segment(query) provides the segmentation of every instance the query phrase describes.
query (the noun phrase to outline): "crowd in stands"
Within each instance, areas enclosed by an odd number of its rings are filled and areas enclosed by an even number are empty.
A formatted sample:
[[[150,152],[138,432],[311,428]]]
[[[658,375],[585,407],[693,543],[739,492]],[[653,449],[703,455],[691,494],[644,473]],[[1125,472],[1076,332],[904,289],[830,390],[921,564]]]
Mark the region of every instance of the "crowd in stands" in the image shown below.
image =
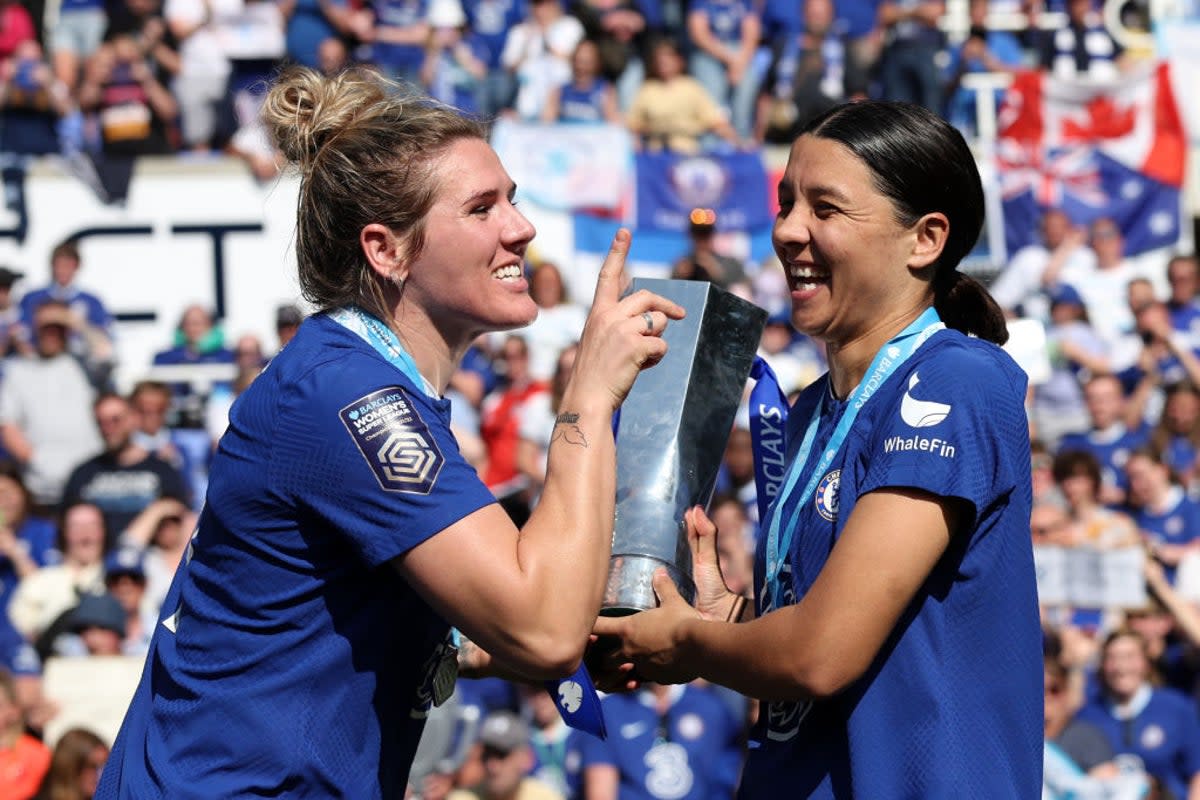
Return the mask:
[[[679,151],[787,142],[804,121],[843,99],[868,96],[922,102],[971,132],[975,98],[963,75],[1035,67],[1060,75],[1111,76],[1131,60],[1087,0],[1065,0],[1065,25],[1055,30],[988,28],[995,12],[1044,10],[995,0],[970,0],[968,32],[948,38],[943,0],[582,0],[73,0],[22,3],[0,0],[0,155],[5,170],[33,156],[57,155],[113,202],[123,197],[138,156],[233,152],[262,180],[276,175],[279,161],[255,120],[265,78],[293,62],[334,73],[355,62],[374,66],[472,114],[543,122],[625,124],[641,148]],[[1047,797],[1200,797],[1200,265],[1192,254],[1152,262],[1127,260],[1119,227],[1104,217],[1084,226],[1053,208],[1042,217],[1040,242],[1012,255],[990,288],[1012,318],[1038,320],[1047,335],[1048,370],[1028,395],[1035,499],[1030,531],[1037,552],[1133,552],[1144,602],[1123,606],[1044,604]],[[136,673],[204,498],[208,462],[236,398],[304,320],[299,307],[273,309],[277,340],[227,336],[210,308],[191,305],[136,384],[119,391],[112,381],[118,350],[107,300],[80,289],[81,250],[66,241],[48,253],[50,284],[28,286],[20,264],[0,268],[0,723],[0,797],[89,797],[109,746],[101,724],[64,725],[72,698],[49,685],[53,666],[131,659]],[[732,797],[753,702],[714,686],[659,687],[604,698],[608,741],[567,730],[543,690],[492,679],[466,682],[433,715],[409,787],[422,798]],[[539,319],[524,331],[480,338],[450,385],[454,429],[463,452],[518,523],[539,499],[549,434],[586,312],[562,276],[574,265],[545,261],[528,266]],[[672,276],[711,282],[752,299],[770,312],[759,350],[794,395],[824,370],[822,349],[790,328],[786,287],[776,264],[745,264],[716,247],[714,219],[693,214],[689,252],[673,265]],[[733,590],[753,594],[751,562],[757,535],[753,458],[744,415],[732,430],[711,512],[719,528],[723,572]],[[218,380],[189,381],[192,368],[218,367]]]

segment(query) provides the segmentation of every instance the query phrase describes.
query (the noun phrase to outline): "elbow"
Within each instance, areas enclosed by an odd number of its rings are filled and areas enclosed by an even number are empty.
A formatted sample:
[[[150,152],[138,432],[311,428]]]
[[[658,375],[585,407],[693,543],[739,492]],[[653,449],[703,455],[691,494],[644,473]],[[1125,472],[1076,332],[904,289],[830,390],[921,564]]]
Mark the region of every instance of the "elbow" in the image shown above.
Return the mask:
[[[805,699],[818,701],[830,699],[842,692],[861,676],[865,670],[827,659],[820,659],[814,663],[804,664],[792,674],[791,681],[797,696],[787,699]]]
[[[519,644],[516,651],[506,660],[519,672],[530,679],[549,680],[567,677],[574,673],[582,662],[587,638],[580,639],[561,636],[551,636],[547,635],[533,638]]]

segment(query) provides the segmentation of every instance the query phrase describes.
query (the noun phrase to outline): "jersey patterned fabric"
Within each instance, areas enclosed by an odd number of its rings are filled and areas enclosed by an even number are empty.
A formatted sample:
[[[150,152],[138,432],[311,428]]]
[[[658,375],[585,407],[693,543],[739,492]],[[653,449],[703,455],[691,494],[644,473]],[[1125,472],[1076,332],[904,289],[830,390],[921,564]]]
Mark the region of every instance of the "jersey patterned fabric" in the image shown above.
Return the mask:
[[[783,603],[792,605],[812,587],[860,496],[884,488],[910,488],[964,500],[972,511],[864,675],[836,696],[819,702],[766,702],[753,730],[739,798],[777,798],[783,786],[789,796],[823,798],[1028,798],[1040,796],[1043,733],[1041,639],[1029,526],[1031,500],[1028,425],[1024,410],[1026,376],[998,346],[945,329],[935,334],[865,402],[840,451],[810,497],[785,499],[783,511],[792,515],[798,501],[797,528],[781,575]],[[832,397],[827,375],[801,394],[789,416],[789,440],[792,457],[818,403],[822,411],[807,471],[811,472],[848,404]],[[762,588],[765,572],[764,536],[756,560],[756,585]],[[771,596],[760,590],[760,614]]]
[[[449,627],[387,563],[494,499],[459,453],[449,429],[449,401],[431,399],[359,337],[321,313],[311,318],[233,406],[229,427],[214,458],[207,501],[188,554],[170,589],[141,680],[103,775],[97,798],[233,798],[256,796],[381,798],[403,796],[409,766],[431,702],[434,671],[448,647]]]
[[[732,796],[741,760],[740,727],[726,705],[711,690],[693,685],[669,687],[669,707],[663,716],[655,709],[655,697],[648,689],[632,694],[607,695],[602,702],[608,733],[606,740],[582,735],[582,761],[584,772],[590,766],[602,764],[616,767],[619,775],[618,800],[700,800]]]

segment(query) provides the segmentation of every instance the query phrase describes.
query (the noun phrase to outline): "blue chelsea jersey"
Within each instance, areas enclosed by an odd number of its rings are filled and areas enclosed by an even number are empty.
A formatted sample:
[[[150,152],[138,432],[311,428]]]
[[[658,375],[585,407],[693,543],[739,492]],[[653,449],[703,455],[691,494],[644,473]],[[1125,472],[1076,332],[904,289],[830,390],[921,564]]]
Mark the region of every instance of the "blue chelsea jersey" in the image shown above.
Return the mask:
[[[781,577],[783,604],[794,604],[805,595],[823,567],[859,497],[881,488],[911,488],[966,501],[972,511],[865,674],[835,697],[820,702],[765,702],[752,735],[740,798],[812,797],[821,798],[1028,798],[1040,796],[1043,733],[1041,637],[1029,525],[1031,499],[1028,424],[1023,407],[1027,377],[1000,347],[945,329],[935,334],[865,402],[837,457],[798,510],[796,529]],[[789,440],[792,457],[818,403],[822,409],[808,472],[815,464],[847,404],[832,397],[826,375],[802,393],[789,416]],[[762,588],[765,575],[764,537],[756,559],[756,585]],[[789,519],[799,499],[783,500],[784,519]],[[761,605],[771,594],[759,591]]]
[[[97,798],[204,798],[257,796],[382,798],[402,796],[410,764],[431,702],[433,675],[443,655],[449,656],[449,628],[388,562],[494,500],[461,455],[449,430],[449,401],[431,399],[354,333],[321,314],[308,319],[291,342],[235,403],[213,462],[207,499],[194,539],[169,591],[140,682],[105,770]]]

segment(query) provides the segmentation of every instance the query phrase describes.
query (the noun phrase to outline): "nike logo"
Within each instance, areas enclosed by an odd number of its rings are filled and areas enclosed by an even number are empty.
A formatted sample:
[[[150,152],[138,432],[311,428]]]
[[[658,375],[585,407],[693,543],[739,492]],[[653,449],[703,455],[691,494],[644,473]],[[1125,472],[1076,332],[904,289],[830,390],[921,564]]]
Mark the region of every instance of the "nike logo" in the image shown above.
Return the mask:
[[[629,739],[633,739],[639,736],[648,729],[648,724],[644,722],[632,722],[620,726],[620,733],[623,738]]]
[[[901,406],[901,418],[908,425],[915,428],[931,427],[940,423],[947,417],[951,410],[951,406],[947,404],[916,399],[911,396],[911,391],[919,382],[918,374],[914,372],[910,379],[907,391],[903,395]]]

